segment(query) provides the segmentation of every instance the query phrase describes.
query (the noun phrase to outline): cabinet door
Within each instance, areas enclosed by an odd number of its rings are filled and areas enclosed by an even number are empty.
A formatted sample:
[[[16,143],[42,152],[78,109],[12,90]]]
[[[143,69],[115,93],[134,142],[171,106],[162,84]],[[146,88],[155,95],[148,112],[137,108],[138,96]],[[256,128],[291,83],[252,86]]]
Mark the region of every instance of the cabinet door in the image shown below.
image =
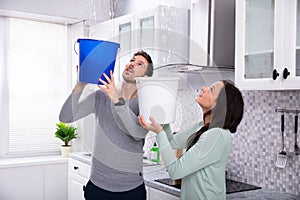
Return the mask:
[[[237,84],[242,89],[268,89],[275,90],[290,89],[299,89],[300,79],[300,67],[299,32],[299,0],[266,0],[262,1],[258,0],[245,0],[243,1],[236,1],[236,58],[235,62],[236,74],[235,79]]]
[[[295,72],[297,77],[299,77],[300,75],[300,0],[297,0],[296,5],[297,3],[296,10],[296,20],[297,18],[296,23],[296,47],[295,51],[296,59],[296,68]]]
[[[148,12],[143,15],[138,15],[134,18],[137,22],[137,33],[138,37],[137,44],[139,48],[147,52],[151,56],[153,60],[157,60],[157,56],[155,53],[156,51],[154,50],[155,48],[154,40],[155,36],[155,16],[153,12]]]
[[[88,181],[90,174],[90,165],[87,164],[77,160],[71,158],[69,159],[68,176],[68,200],[84,200],[84,195],[83,186],[85,186]]]
[[[138,39],[138,48],[144,49],[146,51],[150,54],[152,58],[154,63],[158,65],[162,65],[172,63],[184,63],[188,62],[189,58],[189,32],[188,34],[189,26],[189,13],[187,9],[164,6],[158,6],[157,8],[149,10],[145,12],[136,14],[135,17]]]
[[[280,80],[277,76],[277,80],[273,81],[273,71],[280,61],[279,57],[275,58],[276,49],[276,45],[281,44],[281,31],[276,17],[281,17],[275,11],[277,7],[277,1],[273,0],[266,0],[262,1],[258,0],[246,0],[242,1],[236,1],[236,54],[235,67],[236,71],[235,80],[241,89],[264,89],[279,88],[281,84]]]
[[[116,40],[120,43],[119,59],[117,61],[115,65],[115,74],[119,75],[118,76],[116,81],[121,82],[122,78],[121,76],[126,64],[128,63],[131,58],[134,51],[135,51],[134,48],[135,44],[133,39],[135,36],[135,32],[132,31],[135,25],[133,13],[129,15],[123,16],[115,19],[115,25],[114,27]]]
[[[150,187],[146,185],[145,187],[146,189],[146,196],[147,194],[146,199],[149,200],[150,200],[150,196],[149,191],[150,193]]]
[[[49,200],[60,199],[64,200],[67,199],[68,193],[68,166],[66,162],[62,164],[48,165],[44,166],[44,176],[43,174],[44,180],[44,199],[42,200]]]
[[[149,190],[149,200],[180,200],[180,197],[178,197],[174,195],[164,192],[160,190],[155,189],[150,187]]]
[[[284,88],[287,89],[300,89],[300,33],[300,0],[290,0],[289,3],[284,2],[284,6],[286,7],[286,11],[290,14],[286,15],[285,25],[284,29],[289,31],[285,32],[284,50],[282,53],[285,57],[283,67],[284,65],[284,70],[286,67],[290,74],[284,80]]]
[[[43,170],[42,166],[29,166],[27,167],[5,168],[1,168],[0,173],[0,199],[14,200],[25,199],[44,199]]]
[[[86,184],[88,180],[87,178],[80,176],[77,174],[73,173],[69,173],[69,180],[68,187],[69,185],[68,192],[68,200],[83,200],[85,199],[84,196],[83,186],[86,185]]]
[[[295,51],[296,57],[296,70],[295,72],[297,77],[299,77],[300,75],[300,0],[297,0],[297,1],[296,5],[297,3],[296,9],[297,7],[296,16],[297,16],[296,19],[297,19],[296,22],[296,47]]]

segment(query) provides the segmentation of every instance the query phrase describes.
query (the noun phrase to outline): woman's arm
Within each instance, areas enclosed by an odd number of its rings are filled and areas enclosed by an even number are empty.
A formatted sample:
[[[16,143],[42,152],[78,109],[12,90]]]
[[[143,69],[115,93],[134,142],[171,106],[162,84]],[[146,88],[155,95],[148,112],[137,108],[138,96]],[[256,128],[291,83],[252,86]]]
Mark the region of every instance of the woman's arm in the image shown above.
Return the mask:
[[[201,128],[202,125],[203,127],[203,121],[197,123],[190,128],[184,131],[176,133],[175,136],[172,132],[169,124],[163,125],[158,124],[155,120],[154,118],[150,117],[151,124],[150,124],[145,121],[143,116],[139,116],[138,119],[140,124],[145,128],[150,131],[152,131],[158,134],[160,133],[164,133],[166,136],[166,138],[168,141],[169,148],[180,149],[182,149],[186,147],[186,143],[188,138],[194,133]]]
[[[182,149],[186,148],[186,144],[189,137],[197,131],[203,126],[203,121],[202,121],[193,125],[193,126],[186,130],[178,132],[175,134],[172,133],[171,129],[169,124],[165,125],[163,125],[163,128],[171,145],[173,149]]]
[[[198,142],[185,153],[184,153],[182,157],[178,159],[174,154],[166,134],[162,132],[157,135],[157,140],[160,150],[163,159],[168,169],[169,176],[173,179],[179,179],[184,177],[206,167],[214,163],[219,160],[224,150],[224,145],[230,145],[227,141],[221,138],[222,134],[222,131],[227,131],[219,128],[214,128],[206,132],[199,138]]]

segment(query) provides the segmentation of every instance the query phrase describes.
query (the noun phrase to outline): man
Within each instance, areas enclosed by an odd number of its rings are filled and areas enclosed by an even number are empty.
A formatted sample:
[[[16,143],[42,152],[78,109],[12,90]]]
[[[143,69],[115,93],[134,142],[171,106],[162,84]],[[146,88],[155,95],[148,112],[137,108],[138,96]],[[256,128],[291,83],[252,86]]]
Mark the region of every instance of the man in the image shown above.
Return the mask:
[[[103,200],[107,199],[118,200],[116,199],[141,200],[146,200],[146,192],[142,174],[142,164],[144,139],[148,131],[139,125],[137,118],[139,112],[135,77],[152,76],[153,72],[153,64],[150,56],[145,51],[140,51],[135,53],[130,61],[125,67],[122,76],[124,80],[120,90],[117,90],[112,72],[110,72],[111,78],[105,75],[106,80],[98,80],[104,85],[98,86],[101,90],[97,90],[80,101],[78,101],[86,84],[78,82],[63,106],[59,117],[60,121],[67,123],[75,121],[93,113],[96,119],[94,148],[92,156],[91,171],[90,179],[85,188],[85,198],[88,200],[99,199]]]

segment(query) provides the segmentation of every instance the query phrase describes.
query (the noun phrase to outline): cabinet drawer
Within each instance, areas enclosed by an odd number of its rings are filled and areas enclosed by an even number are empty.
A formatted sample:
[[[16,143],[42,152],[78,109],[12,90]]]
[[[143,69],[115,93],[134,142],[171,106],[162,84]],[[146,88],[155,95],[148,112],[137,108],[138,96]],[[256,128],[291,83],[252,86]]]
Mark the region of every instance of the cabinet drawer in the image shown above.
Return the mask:
[[[90,174],[90,165],[87,164],[77,160],[70,158],[69,161],[69,170],[67,171],[80,175],[84,177],[89,178]]]

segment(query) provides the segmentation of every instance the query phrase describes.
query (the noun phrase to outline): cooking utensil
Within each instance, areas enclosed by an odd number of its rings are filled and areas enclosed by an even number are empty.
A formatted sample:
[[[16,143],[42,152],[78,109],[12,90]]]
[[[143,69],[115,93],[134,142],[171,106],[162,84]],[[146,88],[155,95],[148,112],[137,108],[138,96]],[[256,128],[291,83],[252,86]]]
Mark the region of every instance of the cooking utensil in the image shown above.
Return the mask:
[[[300,155],[300,150],[298,146],[297,138],[298,126],[298,116],[296,113],[295,118],[295,124],[294,129],[295,127],[294,131],[295,129],[295,138],[294,151],[295,156],[296,155]]]
[[[281,117],[281,131],[282,147],[281,152],[277,155],[276,164],[275,162],[276,166],[276,167],[280,168],[284,168],[286,165],[287,159],[287,155],[285,150],[284,139],[284,114],[282,114]]]

